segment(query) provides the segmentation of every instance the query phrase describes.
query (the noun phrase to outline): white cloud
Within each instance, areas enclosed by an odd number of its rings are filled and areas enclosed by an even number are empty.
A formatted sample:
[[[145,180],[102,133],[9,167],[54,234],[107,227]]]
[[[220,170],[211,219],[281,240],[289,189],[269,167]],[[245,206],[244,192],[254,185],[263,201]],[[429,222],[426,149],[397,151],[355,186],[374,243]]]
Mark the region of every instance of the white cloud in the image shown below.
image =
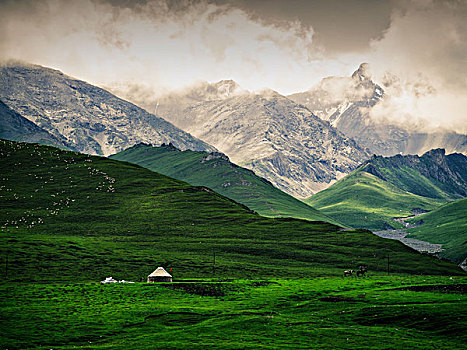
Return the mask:
[[[306,89],[311,85],[310,80],[319,79],[321,75],[316,74],[318,67],[304,75],[313,53],[313,29],[292,21],[286,25],[267,24],[251,18],[245,11],[225,5],[217,5],[200,2],[190,6],[188,11],[171,11],[165,1],[149,1],[132,9],[113,6],[106,3],[87,0],[73,2],[63,1],[45,1],[41,6],[33,5],[27,12],[21,4],[10,3],[4,6],[1,27],[3,34],[0,40],[0,46],[3,57],[11,57],[58,68],[67,73],[92,82],[107,85],[117,82],[143,82],[150,85],[157,91],[163,91],[188,85],[199,80],[215,81],[228,78],[233,78],[249,89],[269,87],[284,91],[296,89],[297,85]]]
[[[413,1],[404,4],[404,8],[394,13],[390,27],[381,39],[372,43],[372,54],[369,58],[376,80],[386,84],[387,99],[373,110],[371,115],[375,118],[390,120],[424,129],[443,128],[453,129],[459,132],[467,132],[467,23],[467,3],[462,1]]]
[[[129,85],[136,94],[140,85],[148,96],[188,86],[201,81],[215,82],[224,79],[233,79],[246,89],[253,90],[268,87],[285,94],[306,90],[327,76],[349,75],[363,62],[371,62],[376,82],[382,83],[389,72],[400,78],[385,89],[391,97],[372,112],[374,118],[393,119],[403,123],[408,120],[432,126],[441,125],[458,129],[466,126],[467,67],[467,3],[463,1],[401,1],[392,16],[390,27],[379,39],[372,42],[368,52],[350,52],[330,55],[313,40],[314,28],[297,21],[268,21],[231,5],[218,5],[204,1],[178,1],[175,10],[168,0],[151,0],[133,3],[131,7],[117,6],[103,0],[52,0],[36,1],[0,1],[0,55],[4,58],[15,58],[59,69],[68,74],[101,86]]]

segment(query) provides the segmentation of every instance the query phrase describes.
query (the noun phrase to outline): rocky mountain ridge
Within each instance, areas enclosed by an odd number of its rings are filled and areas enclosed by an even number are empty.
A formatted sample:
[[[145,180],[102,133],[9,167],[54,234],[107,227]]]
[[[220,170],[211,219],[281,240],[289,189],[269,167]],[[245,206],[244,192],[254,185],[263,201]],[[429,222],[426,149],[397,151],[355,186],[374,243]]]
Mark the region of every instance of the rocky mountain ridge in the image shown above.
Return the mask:
[[[58,139],[63,139],[72,148],[83,153],[107,155],[117,152],[139,142],[149,142],[155,144],[167,143],[171,142],[181,149],[188,149],[214,151],[214,148],[184,132],[165,120],[156,116],[133,104],[119,98],[105,90],[68,76],[56,70],[35,65],[13,63],[0,66],[0,98],[10,108],[45,130]]]
[[[31,143],[38,143],[56,146],[62,148],[69,148],[64,139],[60,139],[52,135],[48,132],[17,113],[11,109],[0,100],[0,138],[15,141],[21,141]]]
[[[391,156],[397,154],[422,154],[433,148],[444,148],[449,153],[458,152],[467,154],[467,135],[460,134],[450,131],[421,132],[389,122],[376,122],[370,115],[371,109],[382,100],[387,97],[384,88],[372,81],[368,65],[364,63],[349,77],[326,77],[319,84],[307,91],[287,96],[292,100],[305,106],[321,118],[328,121],[345,135],[354,139],[361,145],[368,148],[372,153],[385,156]]]
[[[233,96],[220,98],[216,100],[198,102],[178,112],[166,105],[160,105],[158,114],[195,136],[211,144],[227,155],[233,162],[252,170],[258,175],[267,179],[283,191],[297,197],[306,197],[322,189],[354,169],[363,161],[369,158],[369,154],[354,141],[336,130],[329,123],[318,118],[305,107],[298,104],[272,90],[256,93],[242,92]],[[187,99],[181,99],[180,106]]]
[[[410,169],[417,172],[440,188],[452,199],[462,198],[467,196],[467,157],[461,154],[457,153],[446,155],[445,149],[432,149],[421,156],[415,155],[398,155],[390,157],[375,156],[363,164],[361,169],[395,185],[399,188],[417,195],[435,198],[444,198],[445,195],[441,196],[431,190],[429,192],[423,183],[411,181],[403,175],[402,171],[406,171]]]

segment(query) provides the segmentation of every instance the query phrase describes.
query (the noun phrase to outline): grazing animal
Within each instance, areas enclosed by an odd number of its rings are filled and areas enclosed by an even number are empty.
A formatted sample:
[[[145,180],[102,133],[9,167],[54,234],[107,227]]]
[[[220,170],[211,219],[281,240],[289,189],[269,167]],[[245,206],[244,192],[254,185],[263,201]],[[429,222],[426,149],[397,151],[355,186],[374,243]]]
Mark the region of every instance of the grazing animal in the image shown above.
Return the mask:
[[[368,271],[367,270],[366,268],[361,266],[357,272],[356,275],[357,273],[357,277],[363,276],[362,277],[366,275],[364,274]]]
[[[351,277],[353,275],[354,271],[355,270],[345,270],[343,276],[344,277],[348,276]]]

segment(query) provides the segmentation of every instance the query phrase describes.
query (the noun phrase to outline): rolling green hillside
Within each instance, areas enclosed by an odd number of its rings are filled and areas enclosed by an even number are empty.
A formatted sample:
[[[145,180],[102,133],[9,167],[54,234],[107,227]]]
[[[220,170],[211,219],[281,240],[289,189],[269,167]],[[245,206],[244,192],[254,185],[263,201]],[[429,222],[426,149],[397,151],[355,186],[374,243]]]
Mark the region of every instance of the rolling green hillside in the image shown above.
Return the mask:
[[[424,210],[431,210],[443,204],[444,200],[418,196],[400,189],[374,175],[358,169],[328,188],[307,199],[307,203],[318,208],[325,213],[348,226],[379,230],[385,229],[389,226],[398,227],[399,224],[390,219],[394,217],[403,217],[412,215],[412,210],[418,208]]]
[[[181,151],[171,145],[164,145],[160,147],[153,147],[149,145],[139,144],[110,157],[110,158],[134,163],[149,169],[197,186],[205,186],[246,206],[262,215],[272,217],[282,216],[299,218],[314,221],[324,221],[338,224],[336,221],[273,186],[270,182],[256,175],[250,170],[238,166],[230,162],[225,155],[218,153],[197,152],[189,150]]]
[[[430,211],[451,200],[461,198],[466,195],[467,191],[466,177],[467,157],[460,154],[445,155],[444,150],[437,149],[428,152],[421,157],[415,156],[403,156],[385,157],[375,156],[350,174],[328,188],[305,200],[309,204],[346,225],[353,227],[381,230],[391,227],[398,228],[403,226],[390,219],[394,217],[404,217],[412,215],[414,210],[420,209]]]
[[[416,217],[407,221],[414,223],[423,223],[419,226],[408,230],[412,234],[407,237],[423,240],[432,243],[443,244],[443,251],[441,255],[459,264],[467,257],[467,199],[460,199],[442,206],[438,209],[433,211]]]
[[[215,275],[221,277],[242,277],[281,276],[285,277],[341,275],[343,269],[365,263],[373,273],[386,270],[386,256],[391,255],[391,271],[430,274],[451,274],[462,273],[455,265],[416,252],[399,242],[382,239],[366,231],[342,231],[335,225],[288,218],[267,218],[259,216],[243,206],[204,187],[192,186],[133,164],[61,150],[51,147],[0,140],[0,162],[2,169],[0,180],[0,252],[4,281],[98,281],[107,276],[136,281],[143,279],[158,266],[171,267],[175,278],[212,276],[213,252],[217,253]]]

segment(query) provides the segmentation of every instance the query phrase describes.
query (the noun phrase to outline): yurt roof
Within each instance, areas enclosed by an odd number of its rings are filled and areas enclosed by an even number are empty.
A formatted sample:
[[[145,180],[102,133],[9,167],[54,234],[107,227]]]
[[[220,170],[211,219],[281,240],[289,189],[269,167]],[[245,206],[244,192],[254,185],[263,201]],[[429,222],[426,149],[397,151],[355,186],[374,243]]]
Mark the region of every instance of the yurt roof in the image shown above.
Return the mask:
[[[148,277],[173,277],[162,267],[158,267],[155,271],[151,273]]]

